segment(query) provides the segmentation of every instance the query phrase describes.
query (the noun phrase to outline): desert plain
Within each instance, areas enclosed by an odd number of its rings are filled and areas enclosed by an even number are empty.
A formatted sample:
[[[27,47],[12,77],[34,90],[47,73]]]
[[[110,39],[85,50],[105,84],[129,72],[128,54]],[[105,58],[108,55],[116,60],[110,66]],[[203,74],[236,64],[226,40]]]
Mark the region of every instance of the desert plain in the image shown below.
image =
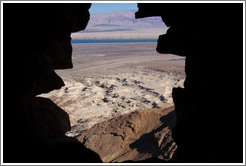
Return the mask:
[[[73,48],[73,53],[72,57],[73,65],[73,69],[59,70],[55,71],[64,80],[65,86],[58,90],[55,90],[47,94],[42,94],[41,97],[48,97],[69,114],[72,130],[66,133],[69,136],[78,136],[84,131],[89,129],[98,123],[121,116],[125,114],[139,110],[145,110],[155,108],[167,108],[173,106],[172,96],[172,87],[183,87],[185,75],[184,68],[185,63],[184,58],[176,55],[168,54],[160,54],[155,51],[156,47],[156,42],[138,42],[134,43],[80,43],[72,44]]]

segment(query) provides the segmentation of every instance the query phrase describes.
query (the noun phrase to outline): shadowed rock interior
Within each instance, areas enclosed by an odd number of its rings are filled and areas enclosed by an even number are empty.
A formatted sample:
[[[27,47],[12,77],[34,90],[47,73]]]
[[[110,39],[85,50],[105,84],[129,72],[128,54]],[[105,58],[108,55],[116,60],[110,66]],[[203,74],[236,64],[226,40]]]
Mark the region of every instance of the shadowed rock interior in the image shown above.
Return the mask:
[[[200,4],[156,4],[138,4],[139,9],[136,13],[136,18],[140,18],[152,16],[160,16],[169,28],[166,34],[159,37],[157,48],[158,53],[171,53],[186,57],[186,63],[185,70],[186,74],[185,87],[173,89],[173,98],[175,105],[176,119],[177,124],[172,133],[173,138],[177,145],[177,152],[170,162],[242,162],[243,158],[243,135],[242,131],[243,127],[242,110],[238,108],[239,104],[239,79],[238,75],[241,70],[242,43],[243,35],[243,4],[238,3],[230,4],[214,3]],[[70,33],[85,29],[89,19],[89,12],[90,4],[21,4],[3,3],[3,24],[4,34],[3,38],[4,62],[3,72],[4,76],[3,123],[3,141],[4,163],[39,162],[67,162],[71,163],[102,162],[98,154],[87,148],[76,139],[65,136],[65,132],[71,129],[67,113],[50,100],[38,97],[36,95],[60,88],[64,85],[63,80],[55,73],[54,69],[67,69],[73,67],[71,59],[72,48],[70,41]],[[139,151],[145,151],[141,147],[141,140],[148,145],[149,138],[158,138],[162,139],[161,128],[153,127],[153,131],[146,135],[139,135],[140,139],[132,142],[131,147]],[[157,154],[150,159],[142,161],[130,159],[126,162],[167,162],[157,158]],[[110,132],[106,133],[121,138],[118,134]],[[110,157],[105,161],[111,161]],[[156,112],[147,117],[153,116]]]

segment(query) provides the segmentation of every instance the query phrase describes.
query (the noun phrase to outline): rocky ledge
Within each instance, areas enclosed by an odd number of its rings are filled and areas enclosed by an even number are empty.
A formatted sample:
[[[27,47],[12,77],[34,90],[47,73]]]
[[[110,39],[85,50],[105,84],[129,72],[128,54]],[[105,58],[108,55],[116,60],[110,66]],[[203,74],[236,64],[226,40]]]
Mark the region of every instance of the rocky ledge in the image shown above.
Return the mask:
[[[99,155],[103,162],[120,162],[146,160],[146,159],[155,157],[156,158],[167,160],[171,159],[177,147],[171,136],[171,130],[175,124],[175,119],[174,106],[166,109],[153,109],[137,111],[123,115],[113,119],[99,123],[89,129],[84,131],[81,135],[77,137],[79,141],[83,143],[88,149],[95,151]]]

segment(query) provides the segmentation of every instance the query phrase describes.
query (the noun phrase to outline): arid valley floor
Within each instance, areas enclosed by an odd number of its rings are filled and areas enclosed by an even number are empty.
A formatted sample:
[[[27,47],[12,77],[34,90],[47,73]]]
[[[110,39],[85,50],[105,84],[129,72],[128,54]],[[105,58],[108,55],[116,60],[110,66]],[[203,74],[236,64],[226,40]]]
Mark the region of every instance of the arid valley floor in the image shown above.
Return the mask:
[[[167,54],[160,54],[155,51],[156,43],[147,43],[85,43],[73,44],[73,69],[65,70],[56,70],[57,74],[61,76],[65,83],[64,87],[58,90],[53,91],[47,94],[42,94],[41,96],[50,98],[52,100],[69,114],[72,130],[66,134],[69,136],[79,136],[91,129],[97,124],[103,123],[105,121],[112,120],[136,111],[143,110],[164,109],[172,107],[173,103],[171,95],[173,87],[183,87],[185,75],[184,70],[184,58],[175,55]],[[103,154],[100,156],[104,162],[112,162],[115,158]],[[140,159],[145,159],[145,157],[140,157]],[[115,160],[117,161],[125,161],[124,160]]]

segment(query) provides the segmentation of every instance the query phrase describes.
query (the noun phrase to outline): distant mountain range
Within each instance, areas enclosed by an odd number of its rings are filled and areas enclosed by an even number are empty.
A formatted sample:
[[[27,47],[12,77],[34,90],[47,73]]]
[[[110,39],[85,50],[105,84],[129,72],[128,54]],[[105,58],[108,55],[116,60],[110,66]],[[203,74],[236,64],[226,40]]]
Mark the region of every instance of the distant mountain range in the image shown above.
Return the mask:
[[[80,38],[78,39],[84,38],[88,39],[89,38],[156,38],[155,36],[158,34],[162,33],[163,34],[167,28],[160,17],[152,17],[139,19],[135,19],[135,12],[137,11],[116,11],[118,12],[98,13],[91,13],[90,20],[86,29],[77,33],[72,35],[72,38]]]
[[[162,17],[152,17],[139,19],[135,19],[135,12],[137,11],[117,11],[119,12],[100,13],[91,13],[91,15],[90,20],[88,25],[88,29],[92,28],[107,27],[114,28],[118,27],[130,28],[138,29],[149,28],[162,28],[166,27],[161,18]]]

